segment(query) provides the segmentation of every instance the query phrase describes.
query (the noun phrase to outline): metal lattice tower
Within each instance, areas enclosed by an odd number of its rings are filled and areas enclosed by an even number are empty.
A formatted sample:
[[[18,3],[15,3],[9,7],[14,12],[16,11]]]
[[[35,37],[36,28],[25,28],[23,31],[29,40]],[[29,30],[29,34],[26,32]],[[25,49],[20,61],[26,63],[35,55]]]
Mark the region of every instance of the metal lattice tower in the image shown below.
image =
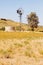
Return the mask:
[[[20,30],[21,32],[21,28],[22,18],[23,11],[22,8],[19,8],[17,11],[18,15],[19,13],[20,21]]]

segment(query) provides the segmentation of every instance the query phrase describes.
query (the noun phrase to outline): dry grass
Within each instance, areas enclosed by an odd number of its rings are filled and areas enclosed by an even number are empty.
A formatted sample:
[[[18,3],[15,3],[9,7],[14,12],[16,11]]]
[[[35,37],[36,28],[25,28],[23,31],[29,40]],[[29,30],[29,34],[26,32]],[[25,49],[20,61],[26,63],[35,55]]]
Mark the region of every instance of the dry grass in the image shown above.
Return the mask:
[[[20,39],[25,38],[31,38],[29,39],[34,38],[36,38],[43,37],[43,33],[41,32],[0,32],[0,39],[7,39],[18,38],[16,39],[22,38]]]
[[[18,29],[19,30],[20,23],[18,22],[16,22],[12,20],[7,19],[7,21],[3,20],[0,19],[0,27],[11,26],[12,26],[16,28],[16,31]],[[22,30],[26,30],[27,32],[27,30],[31,31],[31,29],[27,24],[23,23],[21,25]],[[43,26],[38,26],[38,28],[35,28],[35,31],[43,31]]]
[[[0,65],[43,65],[43,33],[35,32],[0,32]]]

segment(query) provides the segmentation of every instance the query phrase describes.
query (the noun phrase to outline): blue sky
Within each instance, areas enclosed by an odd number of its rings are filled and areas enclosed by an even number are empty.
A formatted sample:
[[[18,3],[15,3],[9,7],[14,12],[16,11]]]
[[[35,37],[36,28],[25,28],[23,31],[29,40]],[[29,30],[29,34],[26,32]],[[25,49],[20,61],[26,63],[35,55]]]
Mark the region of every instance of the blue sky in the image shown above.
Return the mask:
[[[27,23],[27,19],[26,19],[28,14],[30,14],[30,12],[36,12],[36,14],[37,14],[39,18],[39,22],[41,22],[38,24],[43,25],[43,0],[0,0],[0,18],[5,18],[17,21],[19,21],[19,16],[16,12],[16,11],[18,8],[22,8],[24,11],[23,10],[22,22],[23,22]]]

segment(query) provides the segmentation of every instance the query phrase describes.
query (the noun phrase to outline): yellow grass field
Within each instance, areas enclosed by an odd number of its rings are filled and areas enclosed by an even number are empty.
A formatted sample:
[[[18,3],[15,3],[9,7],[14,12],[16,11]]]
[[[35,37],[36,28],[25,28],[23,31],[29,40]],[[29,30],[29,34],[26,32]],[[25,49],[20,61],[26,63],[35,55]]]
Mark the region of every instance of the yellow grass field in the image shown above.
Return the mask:
[[[26,31],[24,32],[0,32],[0,65],[43,65],[43,33],[41,32],[31,32],[27,31],[29,32]]]
[[[20,31],[16,32],[2,32],[4,31],[0,32],[0,39],[8,39],[17,38],[15,39],[24,38],[38,38],[43,37],[43,32],[34,32],[26,31],[22,32],[24,31],[18,32]]]

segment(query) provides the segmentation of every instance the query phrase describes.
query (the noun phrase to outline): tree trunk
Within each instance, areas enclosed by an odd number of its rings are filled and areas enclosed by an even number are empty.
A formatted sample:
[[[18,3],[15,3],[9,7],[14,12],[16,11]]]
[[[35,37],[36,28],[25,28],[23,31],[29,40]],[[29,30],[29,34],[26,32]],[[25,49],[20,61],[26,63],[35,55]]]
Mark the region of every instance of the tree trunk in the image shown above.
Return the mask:
[[[30,29],[33,31],[34,31],[34,28]]]

